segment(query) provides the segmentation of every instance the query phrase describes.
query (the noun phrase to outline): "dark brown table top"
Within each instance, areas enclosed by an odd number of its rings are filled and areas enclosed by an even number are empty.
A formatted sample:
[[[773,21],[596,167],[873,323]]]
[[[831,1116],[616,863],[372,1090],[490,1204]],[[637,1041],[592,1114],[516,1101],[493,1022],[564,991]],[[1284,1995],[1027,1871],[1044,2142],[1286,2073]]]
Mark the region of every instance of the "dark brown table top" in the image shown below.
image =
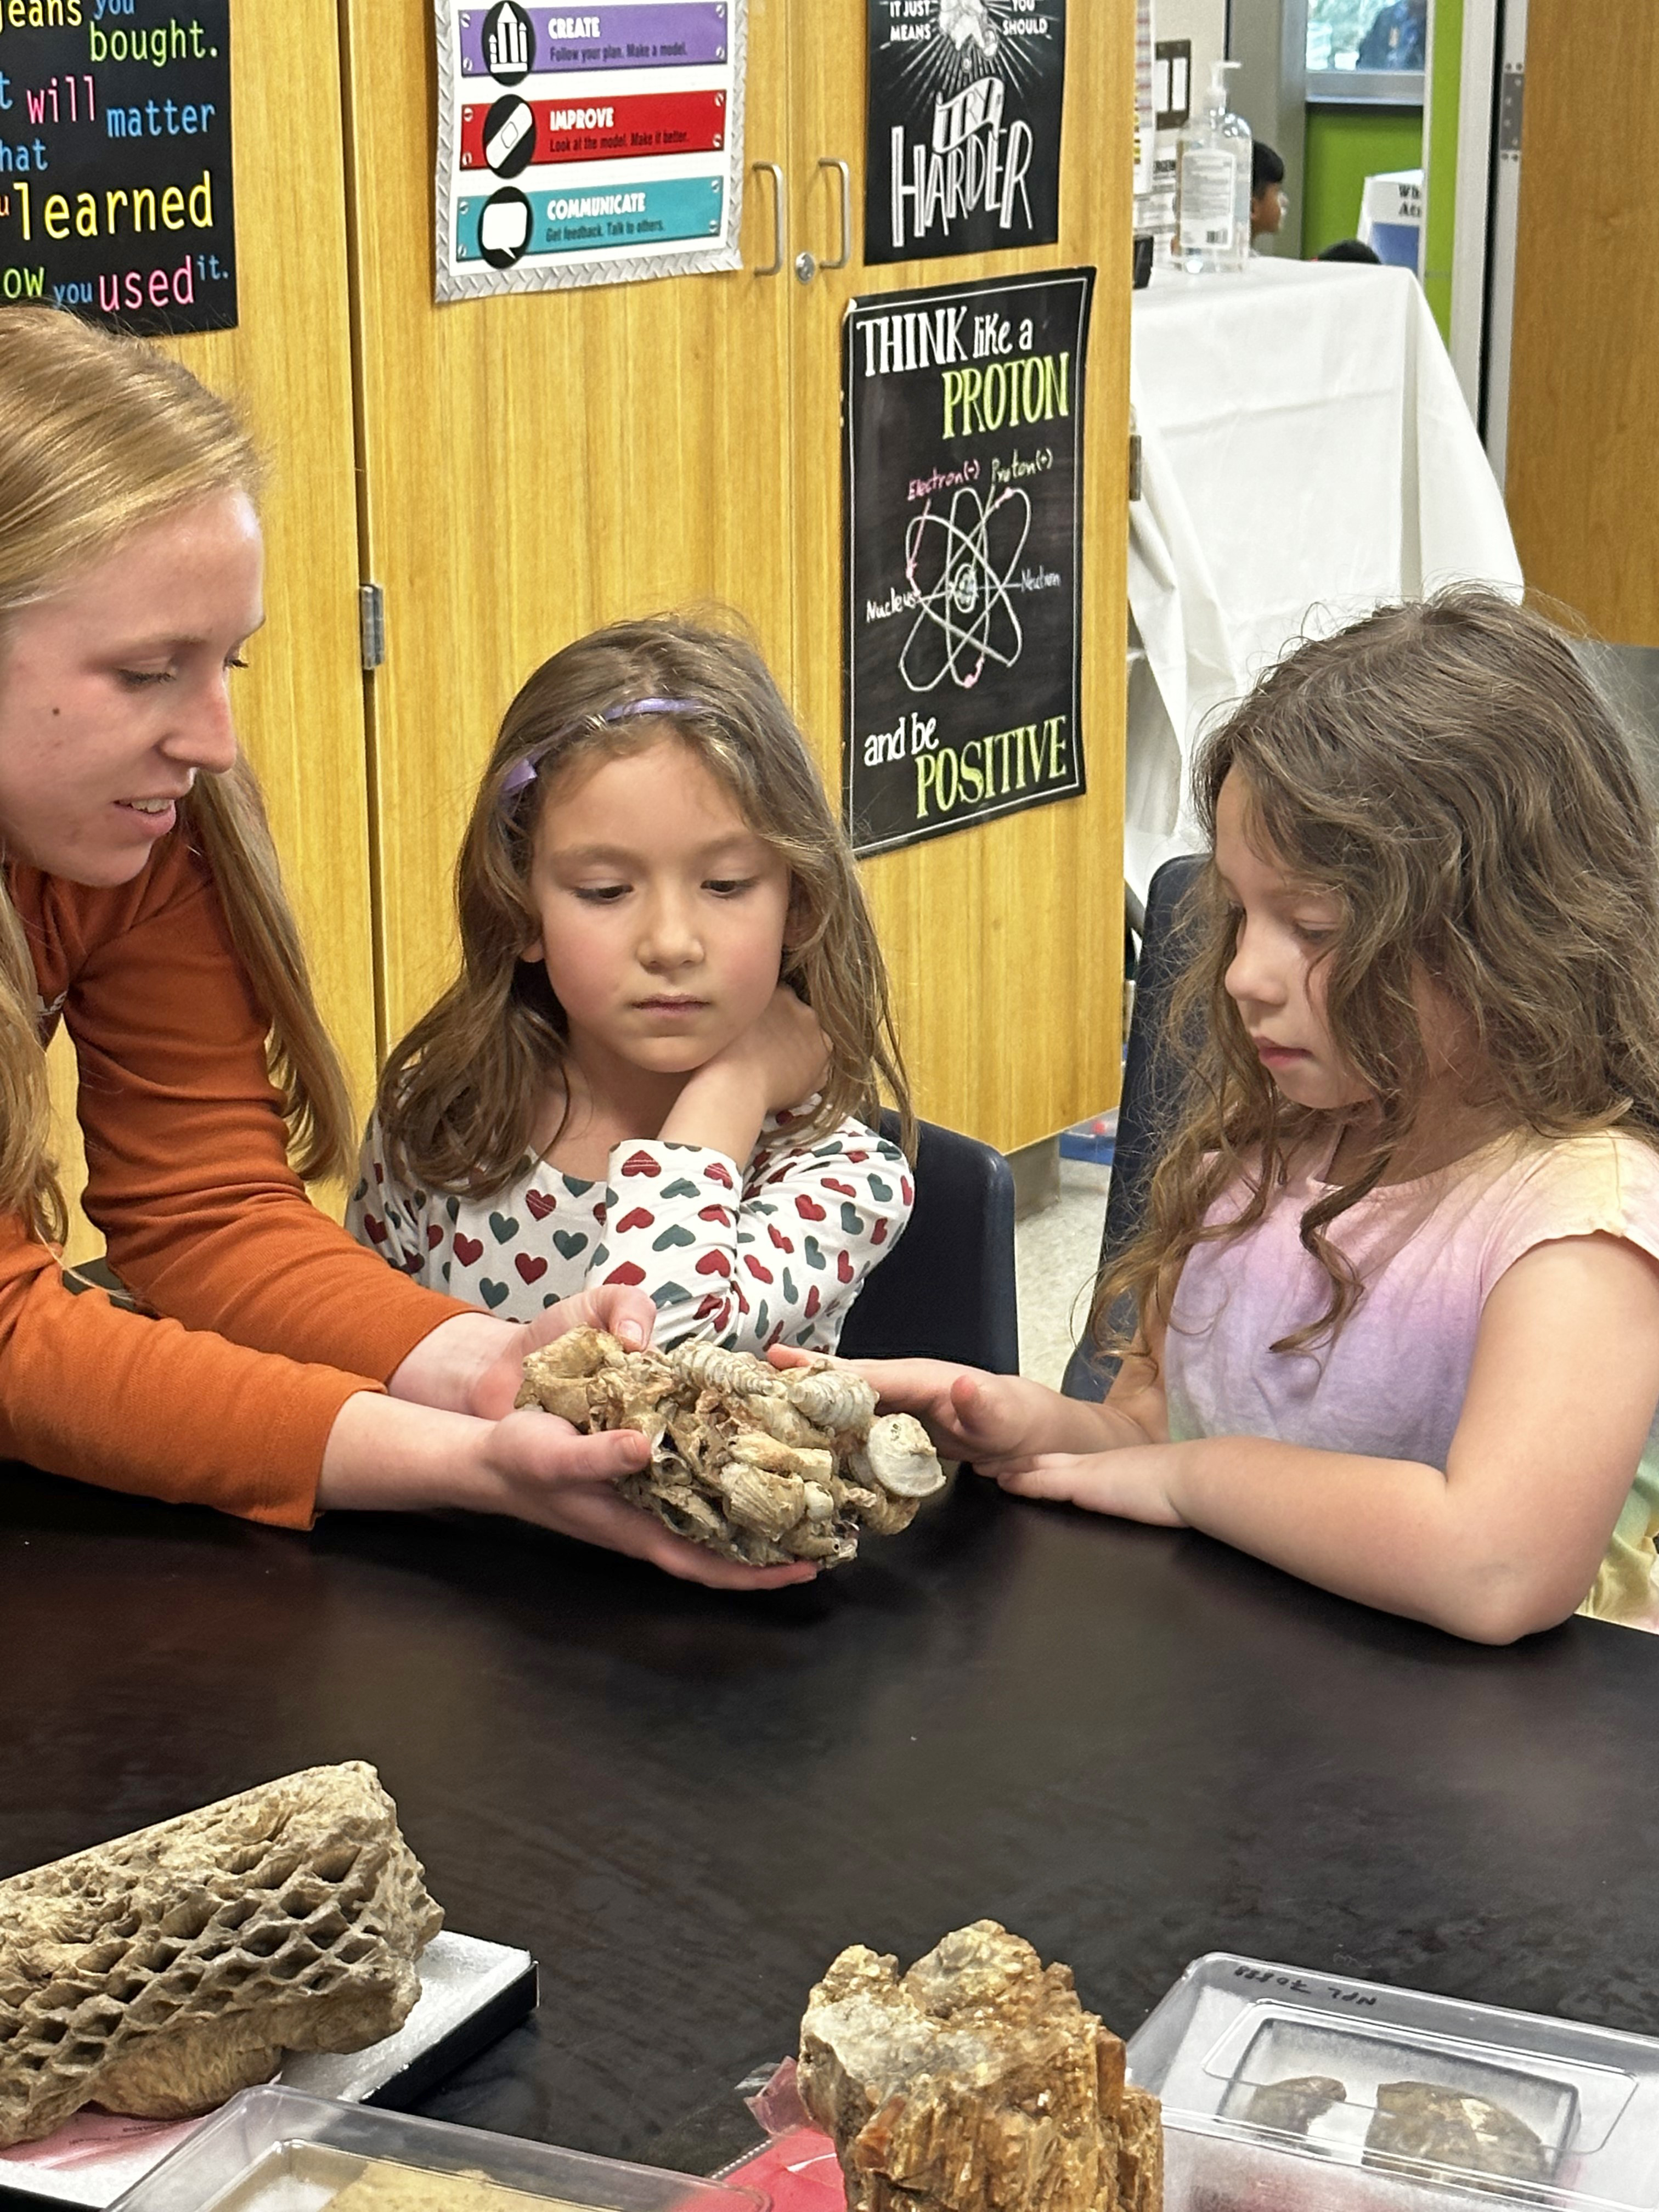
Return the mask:
[[[1323,1596],[1206,1540],[1010,1501],[970,1476],[905,1535],[805,1591],[722,1597],[508,1522],[341,1515],[301,1537],[0,1469],[0,1875],[313,1763],[362,1756],[379,1766],[452,1927],[532,1949],[543,1967],[540,2013],[426,2101],[436,2115],[626,2157],[690,2163],[684,2118],[792,2043],[808,1987],[848,1941],[914,1956],[950,1927],[989,1914],[1073,1965],[1083,1998],[1127,2035],[1194,1955],[1218,1948],[1638,2030],[1659,2031],[1659,1956],[1649,1882],[1659,1863],[1659,1640],[1581,1620],[1506,1651],[1483,1650]]]

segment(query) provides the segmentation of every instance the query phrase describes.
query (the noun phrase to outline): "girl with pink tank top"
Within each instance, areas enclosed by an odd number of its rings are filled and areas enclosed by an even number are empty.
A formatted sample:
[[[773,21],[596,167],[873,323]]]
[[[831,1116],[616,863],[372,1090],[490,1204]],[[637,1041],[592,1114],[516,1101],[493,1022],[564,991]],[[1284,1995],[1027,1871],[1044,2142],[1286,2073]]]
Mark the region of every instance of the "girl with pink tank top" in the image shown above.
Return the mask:
[[[1213,852],[1172,1029],[1202,1037],[1139,1239],[1097,1288],[1093,1327],[1104,1345],[1114,1314],[1133,1314],[1117,1382],[1100,1406],[1067,1400],[1035,1382],[922,1361],[870,1367],[887,1405],[918,1413],[944,1448],[1020,1494],[1206,1532],[1332,1590],[1483,1642],[1506,1643],[1580,1611],[1638,1627],[1659,1627],[1659,824],[1629,748],[1562,634],[1495,595],[1463,589],[1378,613],[1291,653],[1203,744],[1194,770],[1199,807]]]

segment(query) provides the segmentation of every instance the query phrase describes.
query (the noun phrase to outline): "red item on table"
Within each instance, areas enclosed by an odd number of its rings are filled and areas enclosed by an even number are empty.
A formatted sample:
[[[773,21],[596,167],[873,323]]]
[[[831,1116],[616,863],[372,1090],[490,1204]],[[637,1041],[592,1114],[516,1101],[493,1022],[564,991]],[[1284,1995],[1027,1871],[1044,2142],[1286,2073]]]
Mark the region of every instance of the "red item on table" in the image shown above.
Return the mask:
[[[800,2126],[773,2138],[761,2150],[720,2176],[722,2180],[768,2191],[775,2212],[845,2212],[846,2198],[842,2179],[831,2138],[814,2129]]]

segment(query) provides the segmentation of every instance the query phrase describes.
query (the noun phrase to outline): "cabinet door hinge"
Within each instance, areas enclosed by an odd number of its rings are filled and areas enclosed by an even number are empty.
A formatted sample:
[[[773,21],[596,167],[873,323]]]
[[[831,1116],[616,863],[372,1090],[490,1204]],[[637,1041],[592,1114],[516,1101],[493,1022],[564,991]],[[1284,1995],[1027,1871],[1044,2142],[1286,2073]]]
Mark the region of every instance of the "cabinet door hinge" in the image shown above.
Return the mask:
[[[1522,152],[1524,94],[1524,64],[1506,62],[1503,69],[1500,85],[1498,126],[1498,152],[1518,161]]]
[[[382,587],[376,583],[364,582],[359,586],[359,611],[361,659],[363,671],[368,672],[377,669],[384,663],[386,652],[384,595]]]
[[[1138,431],[1131,430],[1128,444],[1127,495],[1130,501],[1139,501],[1142,496],[1142,441]]]

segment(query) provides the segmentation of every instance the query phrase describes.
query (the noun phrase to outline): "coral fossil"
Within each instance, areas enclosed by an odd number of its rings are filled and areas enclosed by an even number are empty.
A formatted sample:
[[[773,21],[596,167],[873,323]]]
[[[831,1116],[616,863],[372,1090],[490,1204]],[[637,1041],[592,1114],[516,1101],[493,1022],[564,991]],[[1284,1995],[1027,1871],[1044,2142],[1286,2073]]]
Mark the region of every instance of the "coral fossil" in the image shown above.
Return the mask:
[[[1124,2082],[1125,2045],[1079,2004],[1066,1966],[1043,1966],[1031,1946],[988,1919],[953,1932],[900,1978],[895,1960],[856,1945],[842,1953],[811,1995],[802,2024],[798,2086],[809,2114],[834,2136],[851,2212],[1160,2212],[1163,2136],[1158,2100]]]
[[[651,1511],[675,1533],[746,1565],[777,1565],[805,1559],[833,1566],[854,1558],[861,1527],[886,1535],[908,1527],[921,1499],[940,1488],[945,1478],[924,1429],[908,1414],[875,1418],[875,1394],[859,1376],[828,1362],[779,1370],[755,1357],[698,1340],[631,1353],[605,1332],[583,1327],[527,1357],[517,1404],[538,1406],[586,1431],[635,1428],[651,1442],[651,1462],[616,1486],[623,1498]]]
[[[198,2113],[275,2073],[287,2051],[355,2051],[401,2026],[420,1992],[413,1960],[443,1923],[372,1766],[354,1762],[310,1769],[0,1882],[0,2148],[44,2136],[88,2102],[122,2113],[173,2118]]]

